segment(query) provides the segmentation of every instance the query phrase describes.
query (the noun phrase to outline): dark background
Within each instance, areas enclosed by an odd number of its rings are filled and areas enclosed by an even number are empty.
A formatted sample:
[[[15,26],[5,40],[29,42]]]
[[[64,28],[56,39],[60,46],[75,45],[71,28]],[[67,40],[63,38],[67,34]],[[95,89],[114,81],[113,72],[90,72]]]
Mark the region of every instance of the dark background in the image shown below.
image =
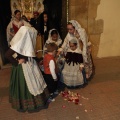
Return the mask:
[[[6,30],[7,26],[11,19],[11,15],[10,0],[0,0],[0,53],[2,57],[3,64],[7,64],[5,63],[9,62],[5,59],[4,55],[8,48],[7,40],[6,35]],[[62,37],[61,27],[62,25],[61,26],[62,12],[62,0],[44,0],[43,5],[44,3],[45,11],[47,11],[51,21],[53,21],[54,24],[60,33]]]

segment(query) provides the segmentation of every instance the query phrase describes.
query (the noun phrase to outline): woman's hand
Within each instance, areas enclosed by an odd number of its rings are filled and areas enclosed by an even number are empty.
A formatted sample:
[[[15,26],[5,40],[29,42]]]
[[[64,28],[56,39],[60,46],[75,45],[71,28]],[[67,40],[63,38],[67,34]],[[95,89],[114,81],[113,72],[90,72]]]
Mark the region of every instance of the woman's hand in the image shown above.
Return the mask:
[[[61,52],[62,51],[58,51],[56,55],[57,56],[59,56]]]
[[[82,71],[84,67],[84,64],[80,64],[80,68],[79,66],[80,71]]]
[[[89,74],[87,72],[86,74],[86,78],[88,79],[89,78]]]
[[[78,40],[80,37],[78,31],[76,30],[74,34],[74,35]]]
[[[78,68],[80,69],[81,72],[83,69],[83,67]]]
[[[15,34],[14,32],[10,32],[10,34],[13,38]]]
[[[25,59],[19,59],[18,62],[18,64],[21,64],[26,62]]]

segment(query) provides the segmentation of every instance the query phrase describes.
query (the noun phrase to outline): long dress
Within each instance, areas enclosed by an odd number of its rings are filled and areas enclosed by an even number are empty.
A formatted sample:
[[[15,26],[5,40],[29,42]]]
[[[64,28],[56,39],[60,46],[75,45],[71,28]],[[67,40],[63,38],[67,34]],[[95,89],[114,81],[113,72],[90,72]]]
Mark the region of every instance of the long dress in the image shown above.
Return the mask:
[[[67,34],[63,43],[60,49],[58,50],[60,51],[64,51],[66,54],[67,52],[70,48],[69,45],[69,41],[74,38],[74,37],[79,36],[78,40],[78,44],[79,48],[82,52],[83,57],[83,61],[85,65],[85,70],[87,79],[90,79],[94,73],[94,65],[92,59],[91,54],[89,50],[90,45],[89,47],[88,44],[88,37],[84,28],[82,28],[80,24],[76,21],[75,20],[72,20],[68,22],[70,23],[74,26],[75,30],[77,30],[78,33],[76,34],[70,34],[68,31],[68,34]],[[82,42],[82,48],[80,44],[80,43]]]
[[[80,68],[80,64],[83,64],[83,58],[82,54],[78,53],[79,49],[78,47],[75,51],[69,50],[66,55],[65,58],[65,64],[62,72],[63,76],[63,82],[69,87],[75,87],[83,85],[86,83],[86,79],[84,69],[81,71]]]
[[[27,111],[32,111],[45,106],[47,102],[48,96],[48,95],[46,92],[46,88],[47,86],[45,82],[38,66],[34,58],[36,57],[35,52],[36,41],[37,31],[32,27],[25,26],[21,26],[17,33],[15,35],[12,39],[10,43],[11,47],[10,48],[7,52],[6,54],[6,58],[13,64],[12,72],[10,82],[10,102],[12,103],[12,107],[20,111],[24,111],[29,110]],[[25,61],[20,64],[18,64],[18,60],[20,59],[22,59]]]
[[[32,94],[31,94],[29,86],[28,88],[28,83],[27,85],[26,80],[23,67],[22,68],[22,64],[18,64],[17,60],[15,59],[20,59],[22,58],[26,60],[26,62],[28,61],[28,57],[21,55],[17,53],[11,49],[9,49],[6,54],[6,58],[8,58],[13,65],[10,79],[9,97],[9,101],[12,105],[12,108],[17,109],[19,111],[32,111],[37,109],[41,109],[47,107],[47,102],[49,95],[48,90],[47,90],[45,82],[42,82],[43,84],[42,83],[44,89],[42,89],[41,94],[37,94],[36,96]],[[40,73],[40,77],[41,81],[43,81],[44,80],[42,76],[41,72],[38,73]]]

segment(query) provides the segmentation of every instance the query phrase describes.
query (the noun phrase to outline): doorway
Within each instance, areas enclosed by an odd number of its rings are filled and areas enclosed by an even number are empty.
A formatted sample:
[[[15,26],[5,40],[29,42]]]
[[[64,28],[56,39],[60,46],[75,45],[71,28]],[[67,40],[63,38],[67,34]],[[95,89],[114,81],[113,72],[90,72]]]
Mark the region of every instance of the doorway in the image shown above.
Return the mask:
[[[8,47],[6,36],[6,28],[11,18],[11,13],[10,4],[10,0],[5,0],[7,1],[0,0],[0,66],[1,66],[7,63],[8,62],[5,58],[4,56],[6,51],[7,51]]]

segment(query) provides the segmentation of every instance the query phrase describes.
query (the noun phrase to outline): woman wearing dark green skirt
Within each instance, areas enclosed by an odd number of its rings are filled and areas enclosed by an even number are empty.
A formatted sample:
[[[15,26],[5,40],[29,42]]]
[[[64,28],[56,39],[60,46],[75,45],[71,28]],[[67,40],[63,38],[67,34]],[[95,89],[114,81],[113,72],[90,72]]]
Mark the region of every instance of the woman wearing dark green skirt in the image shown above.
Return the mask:
[[[18,110],[19,111],[29,111],[31,112],[42,109],[47,107],[47,102],[49,95],[48,91],[47,90],[47,86],[45,82],[37,64],[35,60],[35,53],[36,39],[37,33],[35,29],[31,27],[24,26],[23,25],[15,35],[12,40],[10,44],[11,46],[9,50],[7,52],[5,56],[7,57],[12,64],[13,65],[11,74],[10,83],[10,89],[9,100],[12,105],[13,108]]]

